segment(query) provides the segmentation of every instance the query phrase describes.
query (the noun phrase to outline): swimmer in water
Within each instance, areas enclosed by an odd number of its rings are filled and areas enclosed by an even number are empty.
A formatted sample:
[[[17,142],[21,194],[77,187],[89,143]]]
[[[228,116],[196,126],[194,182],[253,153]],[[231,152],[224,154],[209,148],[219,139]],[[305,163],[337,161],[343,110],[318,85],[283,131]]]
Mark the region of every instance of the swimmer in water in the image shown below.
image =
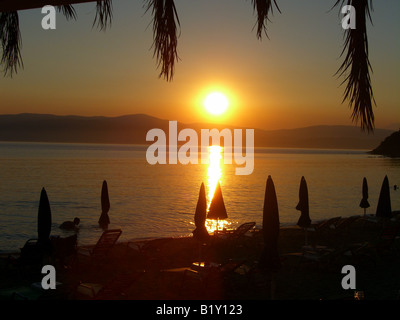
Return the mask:
[[[78,230],[78,226],[80,222],[80,219],[76,217],[73,221],[67,221],[63,222],[60,226],[61,229],[66,230]]]

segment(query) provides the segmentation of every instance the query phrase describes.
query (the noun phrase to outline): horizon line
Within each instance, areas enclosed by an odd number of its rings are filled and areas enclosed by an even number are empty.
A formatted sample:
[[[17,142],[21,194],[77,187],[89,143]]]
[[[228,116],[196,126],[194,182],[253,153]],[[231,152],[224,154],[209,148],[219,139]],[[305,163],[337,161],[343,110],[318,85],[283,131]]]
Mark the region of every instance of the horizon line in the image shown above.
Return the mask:
[[[64,117],[70,117],[93,118],[103,118],[114,119],[132,116],[144,116],[164,121],[176,121],[183,125],[212,125],[230,127],[235,127],[238,129],[250,129],[266,131],[276,131],[291,130],[311,128],[318,127],[347,127],[358,128],[362,132],[363,130],[359,126],[351,124],[324,124],[308,125],[301,127],[286,128],[274,129],[266,129],[237,126],[230,124],[215,123],[211,122],[210,123],[200,122],[192,122],[188,123],[184,122],[174,119],[174,120],[159,118],[159,117],[144,113],[139,113],[125,114],[116,116],[96,115],[88,115],[66,114],[38,113],[25,112],[15,113],[0,114],[0,116],[8,116],[31,115],[45,116]],[[387,128],[376,128],[373,130],[386,130],[395,132],[397,129]],[[395,123],[389,126],[400,126],[400,124]]]

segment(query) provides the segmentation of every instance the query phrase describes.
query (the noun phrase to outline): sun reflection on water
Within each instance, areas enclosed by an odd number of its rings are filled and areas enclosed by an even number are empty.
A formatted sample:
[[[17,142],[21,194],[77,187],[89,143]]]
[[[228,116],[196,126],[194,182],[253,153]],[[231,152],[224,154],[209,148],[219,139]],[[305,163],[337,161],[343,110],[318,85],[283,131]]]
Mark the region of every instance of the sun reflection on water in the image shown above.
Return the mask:
[[[208,176],[208,193],[207,214],[210,207],[211,201],[214,195],[216,187],[222,175],[221,163],[222,155],[221,155],[223,148],[220,146],[216,146],[214,145],[209,147],[209,164],[207,176]],[[221,230],[225,228],[229,225],[228,221],[224,220],[220,220],[206,219],[206,227],[209,233],[211,233],[217,230]]]
[[[210,146],[209,149],[209,165],[207,174],[208,178],[208,199],[207,212],[208,212],[217,184],[220,179],[222,175],[221,165],[220,164],[222,157],[221,155],[222,147],[218,146]]]

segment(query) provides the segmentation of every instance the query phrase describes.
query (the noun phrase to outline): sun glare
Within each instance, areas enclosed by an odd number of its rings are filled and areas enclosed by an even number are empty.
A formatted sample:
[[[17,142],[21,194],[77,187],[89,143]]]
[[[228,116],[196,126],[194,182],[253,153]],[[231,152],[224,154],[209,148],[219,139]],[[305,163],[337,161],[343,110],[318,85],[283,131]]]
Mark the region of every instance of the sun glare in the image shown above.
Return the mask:
[[[210,207],[211,201],[213,197],[218,183],[222,175],[221,162],[222,157],[221,153],[223,148],[220,146],[213,146],[215,145],[209,147],[209,164],[207,176],[208,176],[208,196],[207,213]],[[206,219],[206,228],[210,234],[216,230],[221,230],[226,227],[229,223],[224,220],[218,220]]]
[[[208,187],[209,191],[208,196],[209,202],[208,200],[207,212],[209,208],[217,185],[217,184],[220,179],[222,175],[222,172],[220,164],[221,158],[222,158],[221,153],[222,147],[220,146],[210,146],[209,149],[209,158],[208,177]]]
[[[227,110],[229,103],[227,97],[223,94],[219,92],[214,92],[209,94],[206,98],[204,102],[204,105],[208,112],[215,115],[219,115],[223,113]]]

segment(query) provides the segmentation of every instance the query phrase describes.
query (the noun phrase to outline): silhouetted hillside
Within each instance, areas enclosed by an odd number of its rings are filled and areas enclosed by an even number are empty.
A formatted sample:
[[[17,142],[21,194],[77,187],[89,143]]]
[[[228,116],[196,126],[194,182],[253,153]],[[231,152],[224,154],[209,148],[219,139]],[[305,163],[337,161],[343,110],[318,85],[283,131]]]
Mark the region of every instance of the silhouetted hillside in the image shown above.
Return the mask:
[[[378,147],[371,151],[372,154],[385,155],[383,156],[394,157],[400,157],[400,130],[398,131],[393,133],[389,136],[384,139]]]
[[[168,122],[142,114],[130,116],[112,117],[93,117],[71,116],[62,116],[38,114],[21,114],[17,115],[0,115],[0,140],[5,141],[57,142],[82,143],[108,143],[131,144],[140,144],[145,143],[145,138],[146,132],[152,128],[163,126]]]
[[[146,140],[146,135],[148,131],[154,128],[162,129],[168,137],[169,121],[160,119],[143,114],[139,114],[116,117],[94,117],[72,116],[61,116],[41,114],[19,114],[15,115],[0,115],[0,141],[56,142],[75,143],[101,143],[124,144],[150,144],[154,143]],[[281,130],[268,130],[255,129],[255,147],[311,148],[344,149],[358,149],[371,150],[393,131],[382,129],[376,129],[374,134],[368,134],[353,126],[314,126],[305,128]],[[178,131],[188,127],[198,132],[199,142],[201,129],[209,129],[216,128],[220,130],[227,128],[233,130],[232,126],[205,124],[186,124],[178,123]],[[245,133],[243,129],[243,142],[245,139]]]
[[[347,126],[338,125],[334,126],[314,126],[302,128],[270,131],[258,131],[256,134],[256,139],[262,144],[266,144],[270,147],[284,147],[288,148],[292,147],[307,148],[319,148],[342,149],[360,149],[369,150],[373,148],[374,144],[377,145],[378,141],[382,141],[383,136],[394,132],[390,130],[380,129],[375,129],[374,134],[369,134],[363,131],[358,127],[354,126]]]

